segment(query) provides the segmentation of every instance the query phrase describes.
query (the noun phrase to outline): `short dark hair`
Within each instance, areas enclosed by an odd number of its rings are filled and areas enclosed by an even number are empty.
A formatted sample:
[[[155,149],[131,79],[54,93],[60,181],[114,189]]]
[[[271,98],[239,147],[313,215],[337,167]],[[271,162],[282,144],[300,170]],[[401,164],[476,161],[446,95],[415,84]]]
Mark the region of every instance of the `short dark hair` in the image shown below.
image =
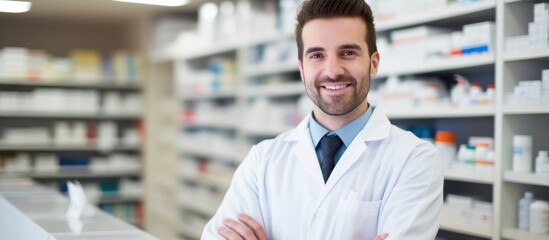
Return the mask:
[[[297,18],[297,25],[295,31],[298,50],[298,57],[301,62],[303,59],[303,44],[302,33],[304,25],[308,22],[320,18],[351,17],[358,17],[364,20],[366,27],[366,33],[365,40],[367,44],[370,55],[377,51],[376,40],[376,36],[372,10],[365,0],[306,0],[301,4]]]

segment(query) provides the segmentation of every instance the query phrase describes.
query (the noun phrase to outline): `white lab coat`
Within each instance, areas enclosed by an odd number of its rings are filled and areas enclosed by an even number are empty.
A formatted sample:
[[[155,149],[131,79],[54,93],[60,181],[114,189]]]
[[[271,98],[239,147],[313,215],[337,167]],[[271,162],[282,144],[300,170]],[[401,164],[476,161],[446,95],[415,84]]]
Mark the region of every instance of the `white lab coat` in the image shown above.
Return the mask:
[[[202,236],[202,240],[215,239],[223,239],[216,230],[223,225],[223,219],[228,218],[236,219],[237,214],[246,213],[262,224],[269,240],[330,240],[363,239],[370,240],[377,235],[385,232],[389,234],[389,239],[423,240],[434,239],[439,227],[439,219],[443,193],[443,165],[434,146],[390,124],[388,118],[377,108],[363,130],[358,134],[342,156],[325,184],[308,129],[309,115],[294,129],[284,133],[273,139],[264,141],[253,147],[236,171],[223,201],[214,217],[207,223]]]

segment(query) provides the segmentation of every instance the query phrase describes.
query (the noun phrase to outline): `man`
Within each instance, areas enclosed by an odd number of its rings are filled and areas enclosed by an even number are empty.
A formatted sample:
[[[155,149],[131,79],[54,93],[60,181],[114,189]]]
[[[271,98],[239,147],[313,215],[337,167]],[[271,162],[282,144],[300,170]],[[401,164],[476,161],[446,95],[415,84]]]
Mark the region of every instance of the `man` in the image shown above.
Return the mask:
[[[417,240],[434,239],[438,229],[440,209],[442,205],[443,171],[442,163],[437,157],[438,152],[432,145],[392,125],[384,114],[366,101],[371,79],[376,75],[380,57],[376,47],[372,12],[364,0],[310,0],[303,3],[297,18],[296,36],[299,54],[299,69],[308,95],[315,105],[312,113],[294,129],[254,146],[237,170],[220,208],[204,229],[202,239],[275,239],[279,240],[304,239],[404,239]]]

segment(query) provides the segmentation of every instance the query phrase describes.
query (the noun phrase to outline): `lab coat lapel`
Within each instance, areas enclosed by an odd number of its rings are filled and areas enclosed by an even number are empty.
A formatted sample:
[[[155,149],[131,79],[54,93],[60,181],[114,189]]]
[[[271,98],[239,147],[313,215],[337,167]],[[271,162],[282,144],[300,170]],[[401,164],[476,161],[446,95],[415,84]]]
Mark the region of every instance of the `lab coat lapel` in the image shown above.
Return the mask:
[[[292,149],[297,159],[304,167],[309,173],[313,180],[319,187],[324,186],[324,182],[322,174],[316,153],[313,146],[309,131],[308,124],[311,114],[309,114],[286,138],[285,140],[290,141],[296,141],[296,142]]]
[[[316,154],[310,136],[308,125],[310,114],[284,139],[288,141],[297,141],[292,150],[295,154],[299,162],[302,163],[312,177],[315,183],[324,188],[318,202],[319,205],[326,196],[340,179],[364,154],[368,148],[368,142],[380,140],[389,136],[391,126],[390,122],[386,116],[381,110],[376,108],[365,127],[357,135],[340,159],[330,176],[326,185],[324,182]]]
[[[364,160],[362,157],[368,148],[368,142],[379,140],[389,136],[390,126],[390,122],[383,112],[376,109],[373,113],[365,127],[360,131],[345,152],[341,157],[330,176],[326,184],[326,188],[323,194],[327,195],[329,192],[339,180],[357,161]]]

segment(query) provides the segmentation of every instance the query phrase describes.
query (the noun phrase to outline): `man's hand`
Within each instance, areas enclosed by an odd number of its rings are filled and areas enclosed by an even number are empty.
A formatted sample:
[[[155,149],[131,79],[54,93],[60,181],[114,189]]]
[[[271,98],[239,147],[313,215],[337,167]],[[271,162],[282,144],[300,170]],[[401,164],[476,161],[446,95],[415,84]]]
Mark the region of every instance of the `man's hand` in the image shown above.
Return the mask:
[[[218,233],[226,239],[229,240],[267,240],[266,234],[264,232],[262,226],[249,216],[245,214],[238,214],[238,221],[228,218],[224,220],[224,227],[218,228]],[[385,240],[389,234],[384,233],[377,236],[371,240]]]
[[[224,220],[224,227],[218,228],[218,233],[226,239],[229,240],[268,240],[261,225],[249,216],[245,214],[238,214],[238,221],[228,218]]]
[[[384,234],[381,234],[375,237],[373,240],[385,240],[388,236],[388,234],[386,233],[382,233]]]

